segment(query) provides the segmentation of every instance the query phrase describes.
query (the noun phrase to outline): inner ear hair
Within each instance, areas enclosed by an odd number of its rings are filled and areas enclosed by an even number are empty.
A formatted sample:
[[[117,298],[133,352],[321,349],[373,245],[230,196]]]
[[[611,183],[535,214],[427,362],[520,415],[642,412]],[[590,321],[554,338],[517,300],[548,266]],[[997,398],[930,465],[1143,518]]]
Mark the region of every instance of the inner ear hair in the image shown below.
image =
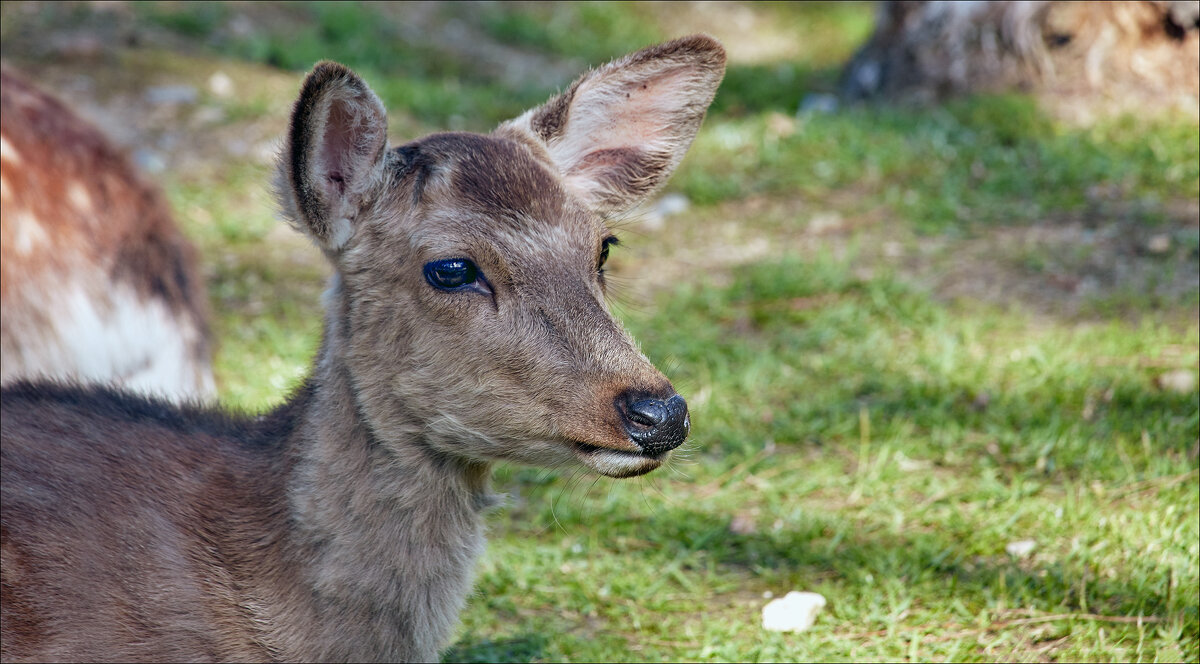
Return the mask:
[[[353,222],[364,196],[378,180],[386,145],[386,112],[380,100],[358,76],[342,65],[327,61],[317,64],[305,80],[293,111],[287,146],[279,166],[281,183],[286,183],[285,191],[280,191],[285,215],[327,249],[340,249],[354,233]]]
[[[708,35],[693,35],[641,50],[583,75],[566,90],[543,105],[506,124],[501,128],[521,131],[543,145],[563,175],[565,184],[595,211],[610,219],[630,210],[665,183],[689,147],[724,75],[726,57],[723,47]]]

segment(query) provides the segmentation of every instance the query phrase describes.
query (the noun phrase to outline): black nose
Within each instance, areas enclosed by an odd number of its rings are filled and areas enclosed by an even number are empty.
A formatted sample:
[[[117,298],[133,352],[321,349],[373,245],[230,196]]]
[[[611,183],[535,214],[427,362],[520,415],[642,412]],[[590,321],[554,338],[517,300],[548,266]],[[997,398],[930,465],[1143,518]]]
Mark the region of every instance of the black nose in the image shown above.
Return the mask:
[[[690,429],[690,420],[685,400],[680,395],[674,395],[665,400],[652,398],[636,398],[627,394],[624,403],[625,407],[621,410],[625,420],[625,427],[630,437],[646,454],[657,455],[678,447],[686,438]]]

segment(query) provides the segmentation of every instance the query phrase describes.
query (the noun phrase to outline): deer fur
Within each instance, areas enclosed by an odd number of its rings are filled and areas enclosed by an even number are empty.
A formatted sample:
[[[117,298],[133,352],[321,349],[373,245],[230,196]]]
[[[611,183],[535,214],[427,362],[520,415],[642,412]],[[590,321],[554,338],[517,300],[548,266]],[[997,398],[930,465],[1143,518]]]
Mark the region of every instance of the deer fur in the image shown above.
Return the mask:
[[[176,400],[214,395],[206,295],[195,250],[174,224],[163,194],[140,177],[126,155],[63,103],[44,93],[4,66],[0,73],[0,302],[0,382],[39,376],[111,383]]]
[[[498,459],[547,467],[581,467],[616,478],[656,469],[689,432],[684,402],[605,308],[602,262],[612,238],[605,219],[637,204],[659,186],[686,151],[723,75],[725,55],[717,41],[700,34],[646,49],[586,74],[564,93],[488,135],[443,132],[391,149],[387,144],[384,106],[360,78],[341,65],[320,62],[304,81],[279,166],[279,193],[288,220],[311,237],[336,267],[327,292],[323,338],[309,377],[281,408],[253,418],[162,403],[102,388],[23,383],[0,391],[3,487],[3,656],[5,660],[434,660],[451,635],[484,543],[481,514],[494,500],[489,489],[490,465]],[[476,267],[475,280],[446,286],[466,260]]]

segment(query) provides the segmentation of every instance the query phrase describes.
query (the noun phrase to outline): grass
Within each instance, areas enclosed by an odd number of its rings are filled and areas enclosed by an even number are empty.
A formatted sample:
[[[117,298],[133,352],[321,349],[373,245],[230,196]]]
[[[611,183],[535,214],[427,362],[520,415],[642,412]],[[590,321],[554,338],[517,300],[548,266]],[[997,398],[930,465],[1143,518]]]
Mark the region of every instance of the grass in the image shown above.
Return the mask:
[[[580,69],[707,21],[735,55],[707,123],[670,187],[691,199],[693,210],[655,230],[632,223],[611,263],[616,274],[658,278],[644,302],[614,302],[649,356],[666,369],[691,406],[694,436],[666,470],[626,482],[501,465],[495,479],[510,504],[489,518],[489,547],[447,661],[895,661],[1197,661],[1200,657],[1200,409],[1195,388],[1181,392],[1159,386],[1166,371],[1196,372],[1200,358],[1195,207],[1200,199],[1200,129],[1193,118],[1115,118],[1084,128],[1062,124],[1022,95],[965,98],[932,108],[870,107],[795,114],[806,94],[832,90],[838,69],[872,28],[872,8],[859,4],[760,4],[691,10],[634,3],[445,5],[419,19],[414,8],[335,4],[136,4],[125,18],[102,7],[5,5],[1,32],[8,61],[75,75],[81,64],[21,44],[23,36],[127,21],[143,38],[114,61],[152,81],[156,72],[203,85],[211,71],[229,71],[253,93],[201,99],[223,111],[217,135],[267,123],[279,134],[301,72],[325,57],[360,69],[389,106],[397,138],[440,128],[487,129],[568,83],[531,76],[515,83],[444,40],[446,24],[549,69],[567,59]],[[250,410],[275,404],[305,371],[317,341],[324,268],[315,251],[272,218],[267,165],[221,159],[160,176],[183,223],[205,256],[220,345],[216,368],[224,400]],[[758,626],[765,597],[796,589],[820,592],[830,603],[807,634],[767,633]],[[947,281],[986,267],[1046,298],[964,296]],[[1050,279],[1088,277],[1090,269],[1101,275],[1099,291],[1055,291]],[[1012,241],[1030,228],[1059,231],[1066,244]],[[1147,254],[1143,238],[1157,233],[1170,238],[1166,253]],[[737,57],[762,44],[779,44],[776,56]],[[1033,540],[1028,556],[1009,555],[1007,544]],[[829,230],[814,230],[816,217],[840,219]]]
[[[1193,657],[1196,635],[1197,473],[1189,452],[1199,426],[1194,396],[1160,393],[1136,361],[1174,343],[1189,348],[1180,365],[1195,364],[1197,338],[1148,323],[1135,331],[1113,324],[1034,331],[1030,321],[992,313],[955,311],[888,277],[858,281],[844,264],[783,260],[741,271],[730,286],[682,286],[656,315],[631,322],[652,358],[673,358],[676,383],[690,387],[696,431],[702,432],[670,476],[616,484],[583,477],[555,478],[508,468],[500,481],[520,490],[513,519],[498,523],[460,646],[448,659],[528,658],[595,661],[623,650],[636,659],[721,661],[1029,659],[1047,653],[1064,660]],[[814,631],[797,636],[767,635],[757,627],[763,593],[811,589],[828,597],[831,606]],[[1031,558],[1006,555],[1005,544],[1024,539],[1037,542]],[[1154,623],[1108,622],[1111,617],[1154,616]]]
[[[1200,185],[1200,127],[1177,122],[1136,125],[1130,117],[1109,121],[1089,129],[1058,128],[1027,98],[996,96],[961,100],[939,109],[852,109],[838,114],[801,116],[799,122],[763,114],[745,116],[711,128],[699,138],[695,149],[676,181],[689,198],[709,204],[756,194],[777,195],[796,193],[813,199],[854,186],[862,191],[861,206],[887,205],[923,232],[947,232],[977,224],[1032,223],[1054,213],[1071,214],[1085,210],[1097,191],[1116,187],[1126,199],[1146,201],[1151,209],[1166,198],[1197,198]],[[1153,222],[1157,211],[1151,210],[1144,216]]]

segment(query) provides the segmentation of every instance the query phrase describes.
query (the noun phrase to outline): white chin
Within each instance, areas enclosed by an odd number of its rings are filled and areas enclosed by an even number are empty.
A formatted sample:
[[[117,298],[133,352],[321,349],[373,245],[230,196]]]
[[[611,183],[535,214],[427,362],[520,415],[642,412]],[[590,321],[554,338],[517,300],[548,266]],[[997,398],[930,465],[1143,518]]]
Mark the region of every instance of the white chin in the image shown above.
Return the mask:
[[[600,474],[615,478],[626,478],[641,475],[652,471],[659,467],[667,455],[663,454],[656,458],[632,453],[586,445],[577,444],[575,451],[576,457],[585,465]]]

